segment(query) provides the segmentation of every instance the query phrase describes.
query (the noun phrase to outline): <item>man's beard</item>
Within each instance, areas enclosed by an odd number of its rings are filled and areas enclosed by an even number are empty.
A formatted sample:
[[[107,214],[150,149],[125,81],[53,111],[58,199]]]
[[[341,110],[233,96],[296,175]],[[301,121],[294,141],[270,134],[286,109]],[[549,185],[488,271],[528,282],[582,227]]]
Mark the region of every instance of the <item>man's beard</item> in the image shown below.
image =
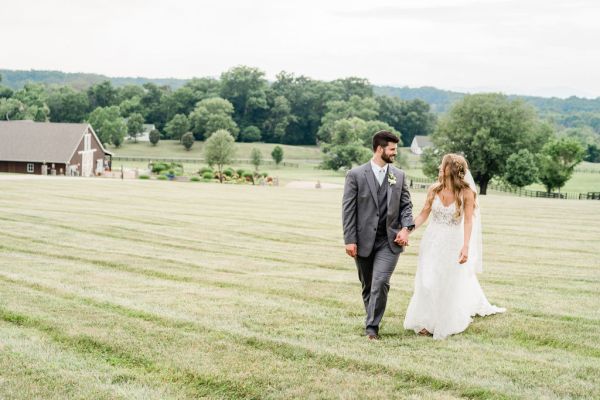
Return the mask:
[[[384,153],[381,156],[382,160],[389,164],[393,163],[395,155],[388,155]]]

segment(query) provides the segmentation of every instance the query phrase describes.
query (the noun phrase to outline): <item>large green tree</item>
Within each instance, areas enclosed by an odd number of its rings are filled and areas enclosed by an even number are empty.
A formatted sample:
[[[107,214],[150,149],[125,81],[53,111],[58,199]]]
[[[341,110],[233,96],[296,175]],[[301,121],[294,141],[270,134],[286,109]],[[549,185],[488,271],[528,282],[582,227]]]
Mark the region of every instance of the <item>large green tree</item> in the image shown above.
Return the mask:
[[[27,107],[19,100],[15,98],[0,98],[0,120],[20,120],[25,119]]]
[[[122,117],[118,106],[111,106],[109,107],[98,107],[88,116],[88,121],[98,136],[102,143],[112,143],[118,147],[123,141],[127,130],[126,123]]]
[[[24,119],[30,119],[39,122],[47,122],[50,111],[49,107],[47,105],[48,94],[45,87],[43,85],[35,83],[26,83],[23,88],[15,92],[12,98],[18,100],[25,106],[24,113]]]
[[[8,87],[1,85],[0,86],[0,99],[3,98],[8,98],[12,97],[14,93],[13,90]]]
[[[169,138],[181,141],[182,136],[190,129],[190,124],[186,115],[182,114],[177,114],[168,122],[165,128],[166,133],[168,134]]]
[[[537,181],[539,172],[535,156],[526,149],[522,149],[517,153],[515,153],[509,156],[507,160],[504,178],[509,184],[520,188],[527,186]]]
[[[539,179],[546,188],[548,193],[555,189],[560,189],[572,176],[575,166],[580,163],[583,159],[585,152],[583,147],[578,140],[571,138],[561,138],[547,142],[542,149],[538,159],[539,171]]]
[[[87,93],[90,105],[92,109],[99,107],[107,107],[119,104],[118,103],[118,93],[117,89],[113,87],[110,81],[104,81],[88,88]]]
[[[334,122],[330,131],[331,135],[331,143],[325,144],[322,147],[324,155],[322,166],[327,169],[337,170],[341,168],[350,169],[354,164],[358,164],[367,160],[371,153],[368,148],[364,146],[364,136],[368,129],[367,122],[357,117],[352,117],[338,120]]]
[[[289,101],[283,96],[276,96],[271,100],[268,115],[263,125],[263,129],[264,141],[280,143],[285,135],[287,128],[291,122],[293,122],[296,118],[291,112],[291,107]]]
[[[223,183],[223,166],[232,163],[235,155],[235,139],[227,130],[218,130],[212,134],[210,138],[205,142],[204,150],[207,163],[211,166],[217,166],[218,173],[220,182]]]
[[[144,126],[143,127],[144,121],[142,114],[136,113],[130,115],[127,121],[127,132],[130,137],[137,143],[137,138],[140,133],[142,133]]]
[[[191,128],[197,140],[208,139],[212,133],[222,129],[229,131],[235,138],[240,130],[232,117],[234,110],[233,106],[229,101],[219,97],[215,97],[202,100],[196,106],[194,110],[190,115]]]
[[[164,131],[167,122],[169,121],[168,98],[171,91],[169,87],[163,86],[159,86],[153,83],[147,83],[142,86],[145,90],[144,95],[141,97],[140,101],[142,108],[142,113],[147,123],[154,124],[159,131]]]
[[[288,101],[290,105],[292,118],[281,139],[281,143],[294,144],[316,144],[318,130],[321,125],[321,121],[326,111],[326,104],[331,101],[343,99],[342,92],[339,85],[334,85],[333,83],[314,80],[304,76],[296,76],[290,73],[282,72],[276,76],[276,81],[272,84],[271,89],[274,97],[281,96],[285,97]]]
[[[63,86],[50,92],[47,102],[50,110],[50,120],[53,122],[68,122],[77,123],[81,122],[87,117],[89,110],[89,102],[88,97],[85,92],[77,91],[67,86]]]
[[[249,125],[261,126],[268,110],[267,95],[268,84],[264,72],[256,68],[245,66],[237,66],[225,72],[221,76],[221,85],[220,92],[221,96],[231,102],[234,108],[234,119],[239,127],[243,128]]]
[[[335,79],[332,83],[337,89],[338,87],[340,92],[342,100],[349,100],[353,96],[357,96],[362,98],[367,97],[373,97],[373,87],[370,82],[366,78],[354,77]]]
[[[370,97],[364,98],[354,95],[348,101],[338,100],[327,103],[327,112],[322,119],[322,124],[318,132],[318,138],[325,143],[332,143],[332,132],[334,125],[338,120],[356,117],[365,121],[376,120],[379,112],[379,106],[375,99]]]
[[[445,118],[441,119],[437,129],[433,136],[433,141],[440,157],[446,153],[462,153],[468,160],[472,174],[476,182],[480,187],[481,194],[486,194],[488,183],[492,178],[504,175],[508,157],[522,149],[528,149],[531,153],[536,154],[553,133],[549,126],[540,122],[532,107],[519,100],[512,100],[501,94],[471,94],[456,103]]]
[[[419,99],[405,101],[395,97],[381,96],[377,96],[376,99],[379,105],[379,114],[378,119],[385,122],[393,127],[398,131],[402,132],[402,141],[404,146],[410,146],[414,137],[418,135],[429,135],[434,131],[436,122],[436,117],[430,110],[429,104]]]
[[[141,103],[141,96],[134,96],[134,97],[126,99],[120,102],[119,107],[121,111],[123,117],[128,117],[135,113],[144,115],[144,108]]]

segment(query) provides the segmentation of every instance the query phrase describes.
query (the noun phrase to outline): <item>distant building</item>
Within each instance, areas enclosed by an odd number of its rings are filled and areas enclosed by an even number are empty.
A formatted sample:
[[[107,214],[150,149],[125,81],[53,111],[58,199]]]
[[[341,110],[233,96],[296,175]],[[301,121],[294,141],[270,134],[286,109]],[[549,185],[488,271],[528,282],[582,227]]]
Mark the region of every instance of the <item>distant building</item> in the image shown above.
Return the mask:
[[[110,168],[112,154],[104,149],[90,124],[82,123],[61,123],[22,121],[0,121],[0,172],[35,174],[59,174],[83,176],[89,176],[102,173],[105,169]]]
[[[429,136],[415,136],[410,146],[411,152],[417,155],[421,155],[422,154],[424,149],[433,146],[433,144]]]
[[[142,142],[149,142],[149,133],[156,128],[154,124],[143,124],[143,131],[136,134],[136,139],[135,139],[128,135],[126,139],[129,141],[133,141],[136,140]]]

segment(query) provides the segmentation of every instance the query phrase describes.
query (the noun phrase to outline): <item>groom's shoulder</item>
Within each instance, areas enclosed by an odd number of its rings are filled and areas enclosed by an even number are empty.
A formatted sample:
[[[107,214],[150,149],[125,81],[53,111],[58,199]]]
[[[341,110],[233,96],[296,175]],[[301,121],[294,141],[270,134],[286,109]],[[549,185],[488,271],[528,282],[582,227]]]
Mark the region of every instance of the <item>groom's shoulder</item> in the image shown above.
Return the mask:
[[[347,175],[356,176],[368,166],[370,165],[369,163],[365,163],[365,164],[360,165],[353,168],[347,171]]]
[[[391,171],[397,175],[405,176],[405,171],[400,168],[397,167],[391,164],[390,163],[390,167]]]

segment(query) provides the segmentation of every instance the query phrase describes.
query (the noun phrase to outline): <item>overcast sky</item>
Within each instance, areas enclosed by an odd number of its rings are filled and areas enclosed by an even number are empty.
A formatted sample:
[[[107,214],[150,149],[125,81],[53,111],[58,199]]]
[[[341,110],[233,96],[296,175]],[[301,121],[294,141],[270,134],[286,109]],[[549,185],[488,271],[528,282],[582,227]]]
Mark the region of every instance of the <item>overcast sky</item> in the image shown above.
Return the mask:
[[[282,0],[217,0],[213,1],[159,0],[65,0],[43,1],[2,1],[0,17],[0,69],[47,69],[71,72],[91,72],[114,76],[172,77],[215,76],[235,65],[242,64],[259,67],[272,79],[281,70],[326,80],[350,76],[367,77],[372,83],[414,87],[426,86],[465,91],[499,91],[510,93],[565,97],[571,95],[600,97],[600,0],[494,0],[482,1],[460,0],[319,0],[286,1]]]

